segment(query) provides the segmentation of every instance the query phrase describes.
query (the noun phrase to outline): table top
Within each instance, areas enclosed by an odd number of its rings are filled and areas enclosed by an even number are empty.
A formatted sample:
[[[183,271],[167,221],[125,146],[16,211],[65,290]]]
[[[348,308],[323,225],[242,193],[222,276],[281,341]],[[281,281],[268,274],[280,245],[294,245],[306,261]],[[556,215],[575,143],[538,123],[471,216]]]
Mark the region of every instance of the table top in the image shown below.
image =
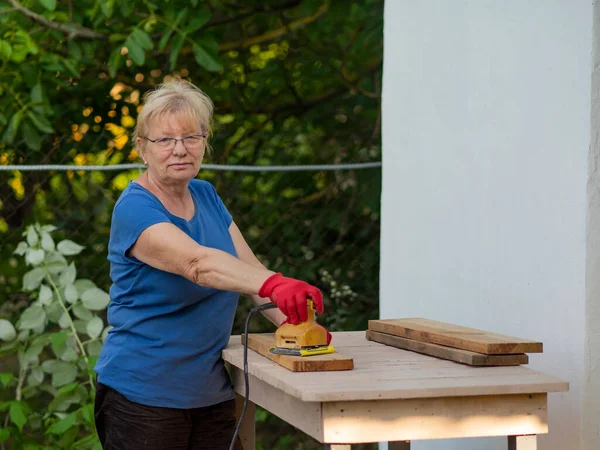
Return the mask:
[[[259,354],[248,349],[248,370],[251,375],[303,401],[319,402],[425,398],[490,395],[547,393],[568,391],[568,382],[522,366],[488,367],[473,367],[388,346],[367,340],[364,331],[333,332],[332,344],[338,353],[354,358],[354,369],[349,371],[319,372],[292,372]],[[243,371],[243,347],[239,334],[231,337],[228,347],[223,352],[224,360]]]

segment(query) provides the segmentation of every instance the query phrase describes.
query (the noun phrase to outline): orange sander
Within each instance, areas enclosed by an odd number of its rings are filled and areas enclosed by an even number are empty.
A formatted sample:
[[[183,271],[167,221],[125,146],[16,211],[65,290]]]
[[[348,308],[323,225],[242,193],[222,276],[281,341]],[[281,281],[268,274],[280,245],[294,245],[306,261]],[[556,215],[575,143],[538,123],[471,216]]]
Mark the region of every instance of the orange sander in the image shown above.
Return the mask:
[[[315,322],[315,311],[312,300],[308,300],[308,316],[306,321],[297,325],[287,324],[281,325],[277,330],[275,334],[276,339],[275,346],[269,349],[270,353],[279,355],[298,356],[308,356],[334,353],[335,349],[327,343],[327,331]]]

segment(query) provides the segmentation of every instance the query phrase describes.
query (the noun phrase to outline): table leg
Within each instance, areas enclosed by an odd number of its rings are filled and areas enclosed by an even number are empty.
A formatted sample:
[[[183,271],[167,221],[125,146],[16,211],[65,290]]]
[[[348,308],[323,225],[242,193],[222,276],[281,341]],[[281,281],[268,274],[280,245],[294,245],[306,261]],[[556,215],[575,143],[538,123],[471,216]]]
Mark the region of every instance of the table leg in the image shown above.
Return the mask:
[[[520,436],[508,436],[508,450],[537,450],[537,435],[522,435]]]
[[[242,450],[255,450],[255,418],[256,406],[252,401],[248,401],[247,408],[241,423],[239,433],[239,437],[242,444]],[[244,397],[236,393],[236,420],[238,419],[242,411],[244,401]]]
[[[397,441],[393,442],[389,442],[388,445],[388,450],[410,450],[410,441]]]

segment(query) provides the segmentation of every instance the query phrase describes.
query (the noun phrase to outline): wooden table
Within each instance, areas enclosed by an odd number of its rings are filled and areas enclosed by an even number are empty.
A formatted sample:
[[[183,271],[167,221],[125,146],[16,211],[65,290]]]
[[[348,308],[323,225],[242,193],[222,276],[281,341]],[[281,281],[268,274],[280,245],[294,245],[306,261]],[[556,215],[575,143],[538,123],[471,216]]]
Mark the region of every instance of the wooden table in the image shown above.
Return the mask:
[[[350,450],[351,444],[388,441],[390,450],[408,450],[411,440],[493,436],[508,436],[508,449],[533,450],[537,445],[537,434],[547,433],[547,393],[568,391],[568,383],[522,366],[502,367],[471,367],[365,340],[365,331],[333,333],[332,343],[338,352],[354,358],[355,367],[353,371],[294,373],[251,350],[248,355],[250,401],[240,433],[245,450],[254,448],[254,419],[255,405],[259,405],[334,450]],[[243,349],[240,336],[233,336],[223,356],[230,367],[238,400],[245,394],[243,372]]]

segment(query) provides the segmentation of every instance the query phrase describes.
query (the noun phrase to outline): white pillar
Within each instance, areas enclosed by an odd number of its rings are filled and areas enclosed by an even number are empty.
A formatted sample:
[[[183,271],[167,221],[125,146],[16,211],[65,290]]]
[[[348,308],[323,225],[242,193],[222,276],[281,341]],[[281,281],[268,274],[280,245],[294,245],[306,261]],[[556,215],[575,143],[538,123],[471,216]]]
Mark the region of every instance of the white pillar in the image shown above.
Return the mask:
[[[583,450],[597,450],[600,446],[600,135],[600,2],[595,2],[593,8],[594,12],[593,33],[593,65],[591,103],[591,141],[589,158],[587,244],[586,297],[586,329],[585,368],[583,381],[581,437]]]
[[[549,395],[550,435],[538,438],[540,450],[579,449],[580,443],[586,314],[586,243],[588,156],[590,145],[590,98],[592,63],[592,2],[581,0],[388,0],[385,5],[383,103],[383,169],[380,315],[384,317],[425,317],[543,341],[545,353],[531,356],[529,366],[570,381],[569,393]],[[414,441],[411,447],[417,450],[506,449],[506,438],[462,441]],[[587,324],[597,338],[587,340],[598,356],[599,320]],[[587,268],[600,277],[600,261],[590,261],[588,253]]]

